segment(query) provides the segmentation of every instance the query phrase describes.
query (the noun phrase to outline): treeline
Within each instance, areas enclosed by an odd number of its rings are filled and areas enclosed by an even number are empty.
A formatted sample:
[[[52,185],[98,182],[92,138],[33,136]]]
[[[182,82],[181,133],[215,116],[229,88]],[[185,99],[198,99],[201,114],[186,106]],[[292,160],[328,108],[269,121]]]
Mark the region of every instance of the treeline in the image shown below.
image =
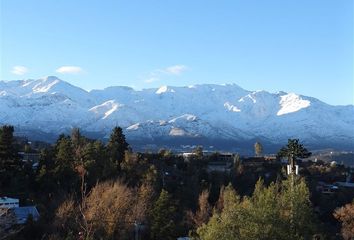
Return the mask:
[[[13,135],[14,130],[13,126],[3,126],[0,130],[0,196],[20,197],[22,205],[36,205],[41,215],[40,221],[35,222],[30,219],[24,228],[15,235],[8,236],[8,239],[172,239],[185,236],[197,239],[336,239],[326,228],[314,208],[310,200],[311,195],[305,179],[295,176],[293,180],[288,178],[279,164],[246,169],[236,155],[231,173],[208,173],[206,169],[208,162],[215,161],[218,155],[204,156],[201,148],[195,149],[195,153],[188,161],[164,149],[156,153],[133,153],[120,127],[114,128],[107,143],[97,140],[89,139],[81,135],[79,129],[73,129],[70,136],[61,135],[53,146],[40,149],[39,165],[34,168],[31,162],[22,162],[17,154],[20,149],[30,152],[38,151],[15,143]],[[343,223],[342,234],[347,240],[354,236],[351,230],[354,224],[353,205],[350,204],[336,211],[335,216]],[[309,153],[297,140],[290,140],[287,146],[281,149],[280,154],[286,156],[294,152],[298,155]]]

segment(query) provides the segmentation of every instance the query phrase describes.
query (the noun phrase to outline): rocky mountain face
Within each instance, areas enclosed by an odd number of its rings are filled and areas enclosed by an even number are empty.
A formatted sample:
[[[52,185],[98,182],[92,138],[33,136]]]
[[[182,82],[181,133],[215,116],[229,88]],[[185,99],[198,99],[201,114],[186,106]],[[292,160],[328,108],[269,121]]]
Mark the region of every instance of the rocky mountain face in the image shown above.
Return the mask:
[[[313,147],[334,147],[346,149],[354,149],[354,106],[332,106],[314,98],[286,92],[271,93],[264,91],[248,91],[234,84],[226,85],[217,85],[207,84],[184,87],[163,86],[157,89],[146,89],[138,91],[128,87],[109,87],[102,90],[93,90],[89,92],[51,76],[36,80],[0,81],[0,124],[9,124],[14,125],[18,134],[22,134],[34,139],[48,140],[55,139],[59,133],[68,133],[74,127],[78,127],[84,132],[91,136],[107,138],[112,128],[118,125],[123,128],[128,139],[138,148],[158,148],[163,146],[181,148],[190,145],[202,144],[208,149],[238,150],[242,148],[242,144],[252,145],[256,140],[262,141],[265,145],[284,145],[288,138],[299,138],[303,142]]]

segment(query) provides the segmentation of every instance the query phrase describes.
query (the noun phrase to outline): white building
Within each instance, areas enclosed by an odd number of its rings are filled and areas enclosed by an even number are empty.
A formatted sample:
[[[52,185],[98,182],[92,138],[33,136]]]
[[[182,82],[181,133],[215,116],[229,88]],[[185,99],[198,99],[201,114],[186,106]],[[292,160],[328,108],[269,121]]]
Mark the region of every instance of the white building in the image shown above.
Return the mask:
[[[0,197],[0,208],[18,208],[19,206],[19,199],[4,197]]]
[[[182,155],[185,160],[188,159],[193,158],[191,157],[198,155],[196,153],[190,152],[186,152],[182,153]]]

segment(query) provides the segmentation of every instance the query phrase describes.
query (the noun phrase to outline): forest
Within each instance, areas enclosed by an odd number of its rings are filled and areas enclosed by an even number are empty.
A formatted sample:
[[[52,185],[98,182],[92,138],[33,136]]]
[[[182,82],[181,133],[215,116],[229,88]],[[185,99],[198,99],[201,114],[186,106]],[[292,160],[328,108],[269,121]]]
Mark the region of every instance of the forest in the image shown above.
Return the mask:
[[[221,160],[221,153],[217,152],[206,154],[201,147],[196,147],[191,154],[187,157],[167,149],[161,149],[157,152],[134,152],[125,137],[122,128],[115,126],[107,142],[84,137],[77,128],[73,129],[71,135],[60,135],[54,144],[34,143],[22,138],[14,137],[14,126],[5,125],[0,128],[0,198],[7,197],[19,199],[21,206],[35,206],[41,216],[36,220],[30,214],[24,224],[17,224],[15,215],[11,210],[0,206],[0,239],[46,239],[50,240],[65,239],[107,239],[111,240],[118,239],[199,239],[203,240],[258,239],[354,239],[354,188],[343,186],[335,186],[327,191],[320,187],[337,182],[345,182],[351,172],[350,168],[340,164],[321,161],[305,161],[312,154],[296,139],[289,139],[274,158],[268,159],[263,154],[261,143],[255,143],[255,156],[247,157],[233,153],[231,159]],[[228,163],[226,171],[210,170],[212,167],[223,161]],[[298,174],[287,172],[287,164],[298,164]],[[24,160],[22,156],[28,154],[38,155],[38,161]]]

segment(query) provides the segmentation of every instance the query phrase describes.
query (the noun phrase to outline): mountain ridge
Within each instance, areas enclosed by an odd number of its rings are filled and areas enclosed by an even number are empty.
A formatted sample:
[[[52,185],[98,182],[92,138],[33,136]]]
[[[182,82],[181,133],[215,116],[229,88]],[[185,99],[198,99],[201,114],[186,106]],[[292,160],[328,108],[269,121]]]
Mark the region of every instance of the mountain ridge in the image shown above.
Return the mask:
[[[87,91],[64,81],[54,76],[31,80],[0,81],[0,109],[2,113],[0,117],[0,124],[11,124],[27,133],[39,131],[48,134],[56,135],[62,132],[69,132],[71,128],[78,127],[87,132],[98,133],[104,138],[108,137],[111,129],[117,125],[122,127],[129,140],[138,142],[146,138],[151,145],[159,139],[177,140],[188,139],[187,143],[197,139],[211,139],[222,142],[234,142],[251,141],[255,139],[265,139],[273,144],[279,144],[289,138],[299,138],[312,145],[321,146],[321,141],[339,145],[348,145],[350,149],[354,149],[354,105],[336,106],[327,104],[315,98],[291,93],[282,92],[272,93],[265,91],[249,91],[235,84],[218,85],[214,84],[203,84],[181,87],[167,86],[138,90],[123,86],[113,86],[98,90]]]

